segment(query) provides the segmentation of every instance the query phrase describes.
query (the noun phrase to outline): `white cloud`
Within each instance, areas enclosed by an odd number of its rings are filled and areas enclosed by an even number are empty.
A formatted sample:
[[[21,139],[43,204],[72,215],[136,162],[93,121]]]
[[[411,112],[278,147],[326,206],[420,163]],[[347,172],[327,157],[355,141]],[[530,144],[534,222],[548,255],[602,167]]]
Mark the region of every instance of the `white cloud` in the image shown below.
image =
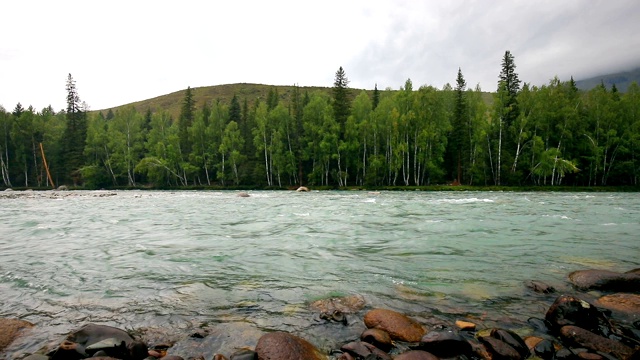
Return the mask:
[[[479,82],[484,90],[494,91],[504,50],[513,52],[521,80],[541,85],[554,76],[579,78],[640,66],[640,3],[634,0],[496,1],[329,1],[315,2],[285,1],[252,1],[220,2],[197,1],[171,2],[143,0],[131,1],[25,1],[6,2],[0,6],[3,16],[0,33],[5,34],[0,45],[0,104],[11,110],[19,100],[25,106],[32,104],[38,109],[51,104],[56,110],[64,107],[66,75],[72,72],[81,97],[95,110],[158,96],[185,88],[229,83],[250,82],[280,85],[331,86],[336,69],[343,65],[353,88],[372,88],[376,82],[381,87],[399,88],[410,77],[416,87],[427,83],[438,87],[453,81],[460,66],[470,87]]]

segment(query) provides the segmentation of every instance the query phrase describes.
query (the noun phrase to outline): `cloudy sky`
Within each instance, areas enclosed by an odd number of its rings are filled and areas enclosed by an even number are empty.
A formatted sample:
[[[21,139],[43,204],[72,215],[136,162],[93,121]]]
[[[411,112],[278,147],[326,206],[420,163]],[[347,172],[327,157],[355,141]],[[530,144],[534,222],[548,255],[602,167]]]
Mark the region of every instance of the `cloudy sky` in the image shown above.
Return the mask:
[[[352,88],[400,88],[409,77],[415,88],[424,85],[442,86],[454,82],[459,66],[470,87],[478,84],[486,91],[495,91],[502,56],[507,49],[514,55],[520,79],[540,86],[556,75],[566,81],[571,75],[576,79],[640,67],[640,2],[636,0],[506,0],[448,1],[414,0],[401,1],[349,0],[298,1],[262,0],[231,1],[63,0],[5,1],[0,4],[0,105],[11,111],[19,101],[26,107],[32,105],[38,110],[50,104],[56,111],[65,107],[65,82],[69,72],[75,78],[80,96],[94,111],[162,95],[186,88],[242,82],[280,85],[331,86],[337,69],[343,65]]]

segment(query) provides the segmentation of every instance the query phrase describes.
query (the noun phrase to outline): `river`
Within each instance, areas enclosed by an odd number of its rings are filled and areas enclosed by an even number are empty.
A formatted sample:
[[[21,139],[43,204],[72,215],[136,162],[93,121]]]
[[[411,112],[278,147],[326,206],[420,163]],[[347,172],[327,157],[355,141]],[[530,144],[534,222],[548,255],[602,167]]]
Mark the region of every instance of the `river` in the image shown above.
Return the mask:
[[[280,330],[296,332],[322,347],[330,336],[315,330],[308,304],[316,299],[357,294],[366,300],[365,310],[375,307],[391,308],[426,321],[432,316],[443,321],[462,317],[489,324],[511,319],[516,324],[531,316],[542,317],[553,299],[530,293],[522,283],[527,280],[541,280],[563,291],[572,291],[566,280],[570,271],[592,268],[626,271],[640,266],[640,197],[634,193],[420,192],[313,191],[307,194],[285,191],[250,191],[250,197],[238,197],[237,191],[73,191],[69,192],[3,192],[0,196],[0,317],[18,317],[36,324],[36,329],[19,350],[33,351],[84,323],[93,322],[125,328],[171,328],[174,335],[209,325],[239,323],[258,331]]]

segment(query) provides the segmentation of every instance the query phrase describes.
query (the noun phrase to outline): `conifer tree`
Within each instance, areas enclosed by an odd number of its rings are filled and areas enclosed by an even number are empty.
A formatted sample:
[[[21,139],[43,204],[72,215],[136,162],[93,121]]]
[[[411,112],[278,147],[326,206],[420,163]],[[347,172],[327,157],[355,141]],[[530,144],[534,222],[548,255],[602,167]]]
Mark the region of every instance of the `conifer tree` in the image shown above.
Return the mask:
[[[194,102],[192,91],[190,87],[188,87],[185,92],[185,97],[184,97],[180,115],[178,125],[180,145],[182,156],[186,160],[192,149],[191,142],[189,138],[189,134],[188,130],[192,125],[194,120],[195,114],[195,100]]]
[[[373,93],[372,107],[374,111],[377,106],[378,106],[380,100],[380,96],[379,91],[377,87],[377,83],[376,82]]]
[[[342,139],[344,136],[345,125],[350,112],[350,104],[348,86],[349,81],[346,76],[346,74],[342,67],[339,68],[335,75],[333,91],[333,108],[335,121],[340,125],[340,138]]]
[[[85,110],[81,102],[77,91],[75,82],[71,74],[68,74],[66,86],[67,94],[66,126],[62,140],[63,142],[63,156],[60,164],[64,170],[63,176],[65,181],[70,179],[75,186],[80,182],[79,171],[84,163],[83,152],[84,152],[87,130],[87,122]]]

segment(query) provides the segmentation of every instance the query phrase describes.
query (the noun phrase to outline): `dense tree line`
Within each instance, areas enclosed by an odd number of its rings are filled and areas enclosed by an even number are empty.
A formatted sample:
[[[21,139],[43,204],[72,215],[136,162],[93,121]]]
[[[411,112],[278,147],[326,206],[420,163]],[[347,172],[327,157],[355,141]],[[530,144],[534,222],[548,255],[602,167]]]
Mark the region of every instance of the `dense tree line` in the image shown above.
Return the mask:
[[[52,185],[47,177],[39,145],[43,145],[55,184],[75,184],[91,188],[152,185],[166,187],[201,185],[290,187],[299,185],[326,186],[420,186],[436,184],[497,185],[574,185],[579,186],[638,185],[640,138],[640,89],[635,83],[623,94],[602,85],[585,92],[577,89],[573,80],[563,82],[556,78],[539,87],[520,82],[513,55],[506,51],[496,91],[488,102],[478,86],[470,90],[459,68],[454,87],[447,85],[440,89],[425,85],[415,90],[410,79],[400,89],[368,92],[349,89],[345,71],[341,67],[337,72],[332,93],[304,93],[297,86],[286,100],[274,86],[266,98],[251,103],[236,96],[228,103],[217,101],[196,106],[191,89],[186,90],[179,118],[174,119],[165,111],[139,113],[133,106],[114,111],[89,113],[80,101],[71,74],[67,81],[67,110],[56,113],[49,107],[40,111],[17,104],[11,113],[0,107],[0,168],[4,186],[44,187]]]

